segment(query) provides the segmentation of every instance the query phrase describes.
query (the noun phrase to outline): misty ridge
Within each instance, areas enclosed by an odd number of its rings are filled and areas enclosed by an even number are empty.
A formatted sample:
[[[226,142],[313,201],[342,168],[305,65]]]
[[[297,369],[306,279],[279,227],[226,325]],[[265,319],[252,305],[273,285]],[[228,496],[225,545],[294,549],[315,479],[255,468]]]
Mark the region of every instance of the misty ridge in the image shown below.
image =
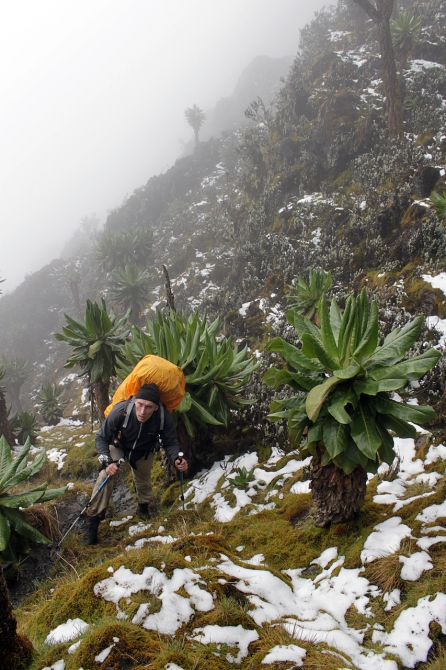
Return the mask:
[[[220,99],[213,108],[204,111],[206,121],[200,131],[200,141],[206,141],[212,138],[218,138],[223,134],[251,125],[252,121],[245,116],[245,111],[253,100],[260,98],[271,103],[274,99],[294,59],[291,55],[283,58],[272,58],[268,56],[258,56],[243,70],[234,89],[232,96]],[[82,250],[88,247],[91,239],[97,234],[102,226],[96,214],[92,214],[83,218],[79,228],[63,248],[60,255],[64,258],[77,255]],[[180,153],[180,158],[193,153],[195,144],[193,139],[187,143],[183,143],[183,149]]]

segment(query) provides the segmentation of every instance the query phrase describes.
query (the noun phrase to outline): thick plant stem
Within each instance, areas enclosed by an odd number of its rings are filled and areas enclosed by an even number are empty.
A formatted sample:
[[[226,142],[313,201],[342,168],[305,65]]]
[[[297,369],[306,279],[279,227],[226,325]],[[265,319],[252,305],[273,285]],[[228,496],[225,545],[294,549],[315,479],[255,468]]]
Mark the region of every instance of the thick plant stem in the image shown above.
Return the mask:
[[[334,464],[322,466],[320,459],[313,458],[311,466],[312,470],[311,485],[312,497],[316,507],[316,512],[314,518],[314,524],[319,527],[327,527],[332,524],[343,523],[350,521],[357,516],[365,498],[367,478],[367,473],[358,465],[353,472],[348,475]]]
[[[396,64],[390,29],[390,20],[394,6],[394,0],[375,0],[375,6],[368,0],[354,0],[369,16],[373,20],[377,27],[381,56],[383,81],[386,101],[389,135],[393,138],[404,139],[403,122],[403,114],[401,98],[399,89]]]
[[[105,417],[104,413],[106,409],[110,402],[109,393],[109,386],[110,382],[105,382],[100,380],[91,384],[92,393],[93,395],[95,404],[97,408],[99,420],[101,424]]]
[[[4,394],[0,390],[0,436],[4,435],[4,436],[10,447],[14,446],[14,440],[11,431],[8,419],[8,413]]]
[[[23,636],[17,634],[17,623],[15,619],[3,570],[0,563],[0,640],[1,644],[0,665],[0,670],[23,670],[28,667],[31,661],[33,647],[29,639]]]

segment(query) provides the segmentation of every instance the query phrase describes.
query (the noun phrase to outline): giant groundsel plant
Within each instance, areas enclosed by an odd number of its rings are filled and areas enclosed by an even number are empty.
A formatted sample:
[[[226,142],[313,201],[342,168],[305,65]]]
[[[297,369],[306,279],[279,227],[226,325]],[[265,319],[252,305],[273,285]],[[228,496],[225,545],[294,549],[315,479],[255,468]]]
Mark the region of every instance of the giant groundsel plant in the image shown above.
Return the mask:
[[[124,344],[123,355],[126,360],[124,365],[121,361],[118,373],[123,380],[143,356],[153,354],[166,359],[183,369],[186,381],[186,392],[181,404],[176,412],[176,418],[183,423],[188,435],[193,438],[197,425],[228,425],[230,418],[230,412],[254,401],[241,398],[241,389],[247,383],[250,373],[259,366],[253,359],[247,356],[247,346],[240,351],[230,338],[217,337],[219,318],[209,324],[206,315],[201,319],[196,313],[188,317],[173,311],[169,314],[157,310],[155,321],[147,320],[147,333],[136,326],[132,328],[132,339]]]
[[[294,327],[302,344],[300,349],[276,337],[267,345],[267,349],[281,354],[288,364],[288,369],[269,368],[262,380],[276,389],[285,384],[297,392],[289,398],[272,402],[268,419],[272,421],[288,420],[290,442],[302,455],[313,456],[312,492],[317,508],[315,522],[319,525],[348,520],[356,514],[365,494],[366,472],[376,472],[381,462],[391,464],[395,458],[394,435],[404,438],[416,436],[414,424],[424,423],[435,416],[431,407],[404,403],[394,392],[403,389],[410,381],[417,380],[436,364],[441,354],[437,350],[431,349],[417,356],[403,360],[421,332],[423,316],[416,317],[404,327],[394,329],[380,345],[378,327],[378,309],[375,301],[370,303],[365,290],[357,297],[349,296],[343,314],[333,298],[329,310],[324,295],[319,301],[320,328],[292,309],[287,312],[287,318]]]
[[[23,491],[17,491],[18,487],[40,471],[46,459],[46,453],[43,449],[34,460],[28,463],[27,458],[31,445],[28,439],[18,455],[13,459],[11,450],[4,436],[0,436],[0,556],[5,559],[16,561],[26,545],[26,540],[47,544],[52,542],[27,522],[23,509],[27,508],[35,503],[43,503],[59,497],[65,493],[67,487],[47,490],[47,481],[36,487]]]

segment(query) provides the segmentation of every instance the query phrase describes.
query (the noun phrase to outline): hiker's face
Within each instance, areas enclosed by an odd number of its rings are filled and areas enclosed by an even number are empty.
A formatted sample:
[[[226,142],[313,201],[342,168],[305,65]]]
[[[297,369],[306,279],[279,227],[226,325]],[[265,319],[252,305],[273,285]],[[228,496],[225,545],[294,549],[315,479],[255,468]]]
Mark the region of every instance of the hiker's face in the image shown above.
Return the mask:
[[[136,417],[138,421],[142,423],[147,421],[158,408],[158,405],[150,401],[145,400],[141,399],[136,399],[134,404],[135,408]]]

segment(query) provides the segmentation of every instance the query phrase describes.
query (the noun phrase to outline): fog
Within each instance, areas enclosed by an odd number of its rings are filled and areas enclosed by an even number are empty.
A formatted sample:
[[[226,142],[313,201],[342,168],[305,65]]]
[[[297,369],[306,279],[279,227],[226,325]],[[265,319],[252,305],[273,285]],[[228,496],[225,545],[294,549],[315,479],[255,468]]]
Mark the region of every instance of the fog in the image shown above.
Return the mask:
[[[1,151],[0,156],[0,212],[1,230],[0,277],[7,280],[0,286],[4,293],[13,289],[24,277],[59,255],[62,248],[84,216],[95,212],[104,224],[108,212],[152,176],[169,168],[181,154],[181,141],[189,142],[194,134],[184,119],[184,110],[196,103],[202,109],[211,109],[220,98],[231,95],[241,71],[258,55],[280,57],[297,53],[299,30],[325,3],[321,0],[229,0],[223,3],[204,0],[5,0],[0,5],[0,118]]]

